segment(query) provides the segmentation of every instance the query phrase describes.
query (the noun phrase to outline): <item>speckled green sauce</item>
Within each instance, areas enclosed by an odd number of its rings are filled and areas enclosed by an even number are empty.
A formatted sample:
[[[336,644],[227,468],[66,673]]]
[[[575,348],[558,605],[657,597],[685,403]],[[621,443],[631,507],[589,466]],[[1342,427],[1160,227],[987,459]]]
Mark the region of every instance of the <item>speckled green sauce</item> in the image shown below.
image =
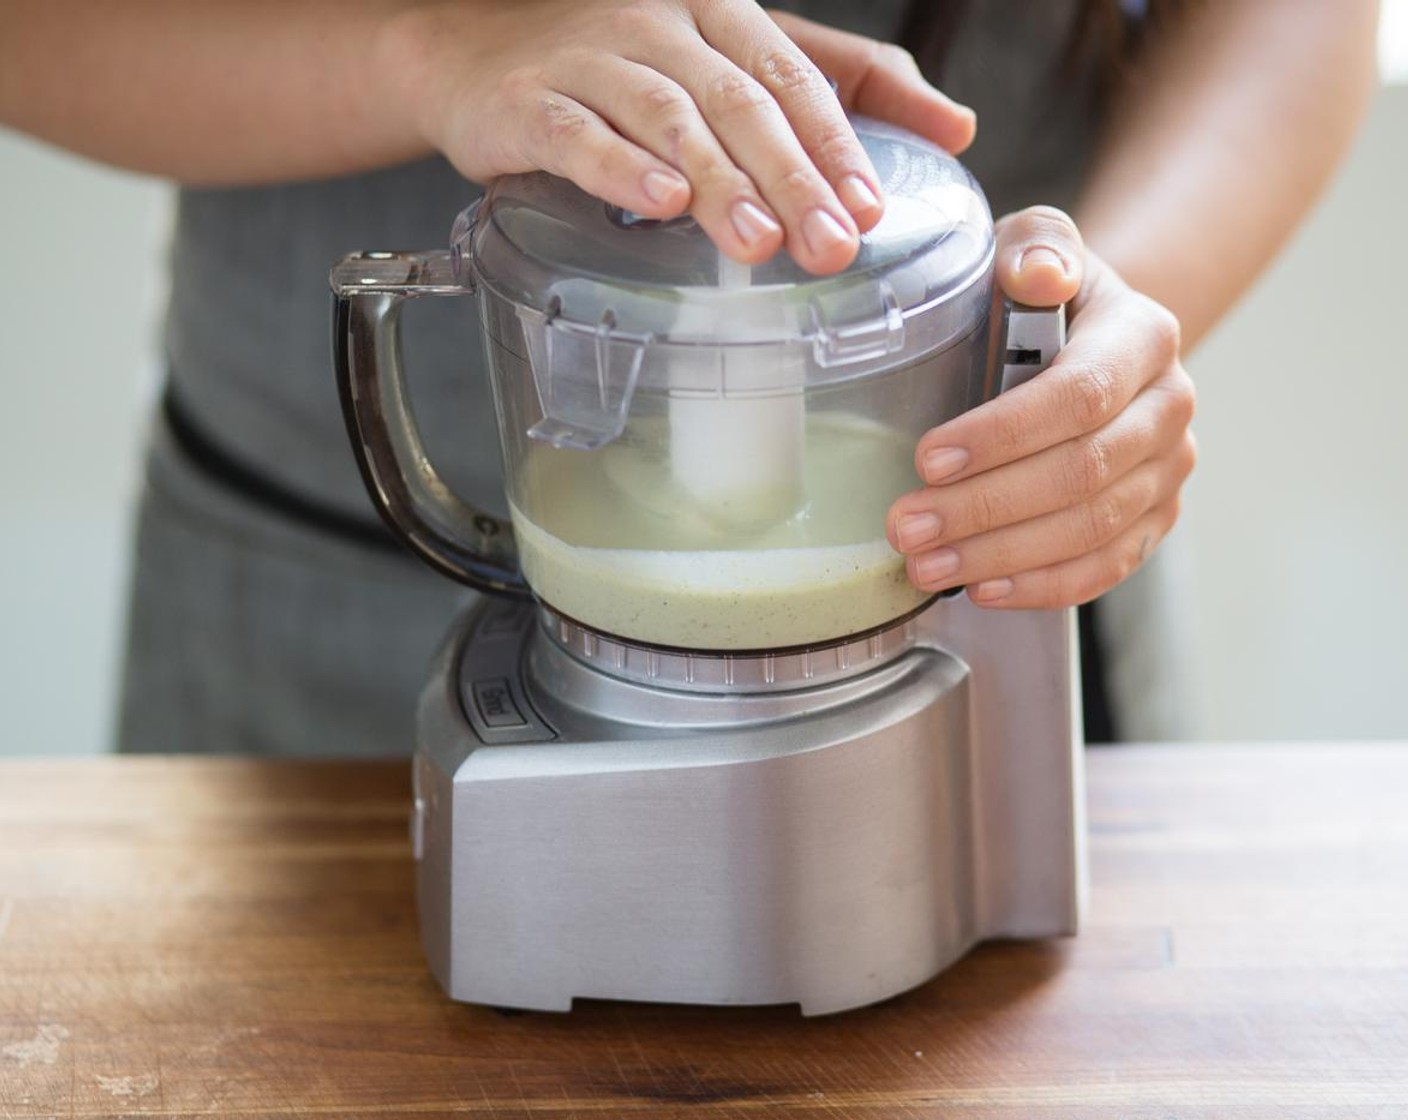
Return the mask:
[[[800,503],[789,517],[757,525],[729,510],[704,508],[671,476],[664,424],[635,424],[623,438],[594,453],[536,447],[525,458],[511,512],[524,572],[533,589],[546,603],[579,622],[636,641],[711,650],[772,648],[820,642],[869,629],[913,611],[927,597],[908,583],[903,561],[884,540],[884,516],[891,501],[915,485],[910,444],[894,432],[851,413],[820,413],[807,417]]]

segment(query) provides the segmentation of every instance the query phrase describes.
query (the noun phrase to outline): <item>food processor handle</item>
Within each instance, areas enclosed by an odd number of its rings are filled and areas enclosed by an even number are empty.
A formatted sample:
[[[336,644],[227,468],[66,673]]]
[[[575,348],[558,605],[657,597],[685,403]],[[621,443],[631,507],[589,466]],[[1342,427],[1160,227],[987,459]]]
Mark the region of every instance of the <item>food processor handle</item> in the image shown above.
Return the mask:
[[[1001,302],[999,319],[1001,335],[996,352],[1003,358],[997,392],[1005,392],[1029,380],[1050,366],[1065,343],[1066,329],[1065,306],[1049,307],[1035,307],[1014,302],[999,294]]]
[[[520,570],[511,525],[465,502],[448,487],[429,462],[410,407],[400,347],[400,311],[407,300],[427,296],[472,296],[472,288],[459,281],[450,250],[411,253],[375,252],[350,255],[335,266],[329,278],[335,298],[334,352],[340,399],[354,454],[373,503],[394,534],[423,560],[442,573],[482,591],[524,599],[533,597]]]

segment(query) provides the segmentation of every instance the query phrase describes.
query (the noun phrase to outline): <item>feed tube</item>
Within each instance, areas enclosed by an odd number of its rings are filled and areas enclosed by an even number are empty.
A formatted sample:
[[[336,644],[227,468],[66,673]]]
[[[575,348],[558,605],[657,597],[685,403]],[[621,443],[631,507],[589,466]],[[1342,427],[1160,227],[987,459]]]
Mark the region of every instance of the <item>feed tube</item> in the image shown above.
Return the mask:
[[[781,357],[782,347],[730,344],[729,333],[745,325],[719,315],[714,325],[718,334],[716,391],[672,392],[668,403],[670,467],[677,486],[699,505],[702,514],[722,525],[754,528],[790,518],[802,504],[802,466],[805,423],[804,373],[797,356]],[[751,268],[718,254],[718,286],[725,291],[741,291],[751,287]],[[795,370],[778,368],[780,360],[796,366]]]

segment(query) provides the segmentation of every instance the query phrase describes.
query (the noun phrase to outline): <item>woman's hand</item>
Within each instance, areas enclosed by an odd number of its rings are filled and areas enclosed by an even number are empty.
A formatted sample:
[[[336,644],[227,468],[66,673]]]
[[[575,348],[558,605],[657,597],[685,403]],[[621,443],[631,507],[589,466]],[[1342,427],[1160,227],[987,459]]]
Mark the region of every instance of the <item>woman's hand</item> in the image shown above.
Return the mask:
[[[1194,466],[1194,388],[1179,359],[1179,326],[1171,312],[1129,288],[1113,270],[1085,248],[1072,221],[1059,211],[1037,206],[998,223],[997,281],[1012,300],[1041,307],[1069,302],[1069,341],[1052,366],[1029,382],[924,434],[916,451],[916,467],[926,486],[897,500],[886,519],[890,543],[906,557],[910,580],[930,592],[965,584],[971,600],[985,606],[1043,608],[1073,605],[1093,599],[1131,574],[1172,527],[1178,515],[1180,488]]]
[[[665,218],[689,211],[723,252],[744,263],[762,262],[784,246],[801,266],[817,274],[839,271],[854,259],[860,233],[877,223],[884,207],[876,174],[845,117],[848,108],[908,127],[951,151],[961,151],[974,136],[974,115],[926,84],[909,54],[894,47],[779,12],[771,17],[750,0],[537,0],[510,4],[456,3],[416,6],[393,20],[382,38],[377,71],[399,77],[393,86],[412,126],[469,178],[484,182],[500,174],[541,169],[569,178],[594,195],[648,217]]]

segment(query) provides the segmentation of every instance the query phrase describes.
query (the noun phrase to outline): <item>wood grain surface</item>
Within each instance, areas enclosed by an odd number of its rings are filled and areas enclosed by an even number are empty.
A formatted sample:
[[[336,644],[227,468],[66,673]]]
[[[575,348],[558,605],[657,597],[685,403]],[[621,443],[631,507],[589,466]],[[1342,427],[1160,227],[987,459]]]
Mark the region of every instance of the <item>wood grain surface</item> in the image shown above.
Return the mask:
[[[0,1117],[468,1117],[507,1120],[624,1117],[840,1118],[985,1117],[1233,1118],[1408,1117],[1408,744],[1131,747],[1092,751],[1088,761],[1093,892],[1087,928],[1076,940],[985,945],[932,984],[873,1009],[812,1021],[787,1008],[745,1011],[589,1002],[567,1015],[505,1013],[449,1003],[426,971],[417,945],[406,829],[407,771],[405,764],[304,764],[136,758],[0,764]]]

